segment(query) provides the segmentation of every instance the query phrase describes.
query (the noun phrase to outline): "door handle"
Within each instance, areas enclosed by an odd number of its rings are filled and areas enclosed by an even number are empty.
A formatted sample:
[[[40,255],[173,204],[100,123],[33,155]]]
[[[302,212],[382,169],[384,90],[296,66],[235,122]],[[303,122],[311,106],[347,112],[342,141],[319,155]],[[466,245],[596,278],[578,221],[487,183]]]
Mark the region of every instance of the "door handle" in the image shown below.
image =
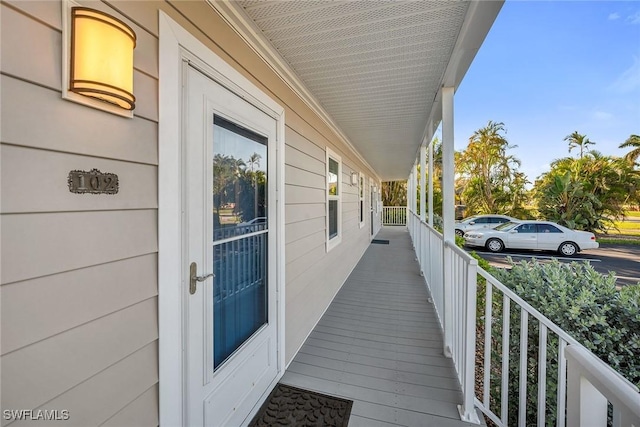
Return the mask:
[[[190,264],[190,282],[189,291],[191,295],[195,294],[197,287],[197,282],[203,282],[210,277],[215,277],[215,274],[211,273],[203,276],[197,276],[197,265],[195,261]]]

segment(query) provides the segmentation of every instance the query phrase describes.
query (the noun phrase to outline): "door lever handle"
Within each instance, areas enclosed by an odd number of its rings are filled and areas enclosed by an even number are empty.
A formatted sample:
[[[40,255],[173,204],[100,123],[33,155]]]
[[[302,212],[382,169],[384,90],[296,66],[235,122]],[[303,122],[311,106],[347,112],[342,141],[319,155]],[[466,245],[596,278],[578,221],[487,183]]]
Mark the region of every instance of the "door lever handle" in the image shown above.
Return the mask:
[[[201,276],[195,276],[191,278],[194,279],[199,282],[204,282],[207,278],[216,276],[212,273]]]
[[[211,273],[200,276],[197,275],[197,265],[194,261],[190,265],[190,282],[189,291],[191,295],[195,294],[197,287],[197,282],[203,282],[210,277],[215,277],[215,274]]]

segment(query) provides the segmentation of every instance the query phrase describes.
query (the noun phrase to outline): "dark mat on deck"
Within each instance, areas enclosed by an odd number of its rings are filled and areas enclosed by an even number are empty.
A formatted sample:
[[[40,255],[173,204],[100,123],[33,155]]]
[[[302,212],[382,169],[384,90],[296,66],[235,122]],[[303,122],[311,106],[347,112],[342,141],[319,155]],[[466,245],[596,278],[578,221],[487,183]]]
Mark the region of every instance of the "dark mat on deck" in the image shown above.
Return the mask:
[[[373,239],[371,243],[378,244],[389,244],[389,240],[383,239]]]
[[[249,425],[249,427],[294,426],[308,427],[315,426],[324,426],[347,427],[353,402],[349,400],[278,383]]]

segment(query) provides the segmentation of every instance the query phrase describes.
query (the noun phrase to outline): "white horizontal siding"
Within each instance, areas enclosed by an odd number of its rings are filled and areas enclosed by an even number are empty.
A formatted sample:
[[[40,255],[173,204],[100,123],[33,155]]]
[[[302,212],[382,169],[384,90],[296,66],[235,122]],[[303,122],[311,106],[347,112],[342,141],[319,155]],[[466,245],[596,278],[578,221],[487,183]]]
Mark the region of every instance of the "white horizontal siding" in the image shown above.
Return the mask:
[[[157,340],[157,299],[155,297],[96,320],[8,354],[2,356],[2,386],[3,408],[37,408],[149,344]],[[145,363],[154,363],[151,359]]]
[[[38,408],[42,410],[59,410],[63,408],[69,411],[70,418],[62,425],[82,427],[97,425],[117,425],[121,427],[136,426],[158,426],[158,411],[154,409],[157,405],[158,357],[157,342],[153,342],[112,365],[106,370],[100,372]],[[42,421],[18,422],[10,426],[22,427],[42,425]],[[137,417],[130,413],[130,407],[138,411]],[[86,399],[89,395],[93,399]]]
[[[3,143],[40,148],[45,149],[157,165],[158,158],[157,145],[157,123],[141,118],[126,119],[81,105],[63,100],[59,92],[6,76],[1,76],[2,96],[1,103],[2,113],[1,122]]]
[[[19,281],[110,262],[131,257],[157,252],[157,210],[129,210],[127,211],[110,211],[6,215],[2,217],[1,232],[2,251],[1,260],[3,266],[1,279],[3,284]]]
[[[2,102],[0,160],[2,203],[1,241],[2,249],[1,295],[2,349],[2,409],[69,409],[71,417],[67,425],[99,425],[109,420],[135,420],[125,409],[132,406],[143,413],[133,425],[157,425],[157,358],[157,170],[158,70],[157,37],[104,2],[79,2],[83,5],[103,10],[127,22],[137,33],[137,45],[134,57],[134,90],[137,100],[133,119],[125,119],[62,99],[62,61],[61,4],[57,1],[10,1],[0,4],[2,38],[0,36]],[[69,171],[95,169],[119,175],[118,195],[71,194],[66,181]]]
[[[4,180],[0,183],[2,194],[2,213],[81,211],[96,210],[150,209],[157,209],[157,170],[156,166],[63,153],[17,146],[4,145],[0,147],[0,159],[3,176],[19,177],[18,184],[12,180]],[[98,196],[91,194],[75,194],[70,192],[66,178],[71,170],[83,170],[88,171],[94,169],[119,175],[119,190],[117,194]],[[15,185],[30,191],[15,191]]]
[[[0,286],[1,320],[2,325],[20,325],[20,327],[3,327],[1,341],[2,354],[8,353],[94,320],[125,307],[130,306],[157,295],[157,254],[151,254],[44,277]]]
[[[157,411],[151,411],[148,409],[156,406],[159,398],[159,388],[157,383],[150,388],[106,422],[101,426],[106,427],[139,426],[144,427],[155,427],[159,425],[159,415]]]

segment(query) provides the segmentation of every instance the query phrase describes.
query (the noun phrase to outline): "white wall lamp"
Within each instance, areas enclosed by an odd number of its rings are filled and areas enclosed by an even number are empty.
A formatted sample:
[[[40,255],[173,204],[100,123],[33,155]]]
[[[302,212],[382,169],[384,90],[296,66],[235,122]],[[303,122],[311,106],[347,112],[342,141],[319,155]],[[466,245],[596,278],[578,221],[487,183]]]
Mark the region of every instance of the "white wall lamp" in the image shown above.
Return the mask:
[[[127,117],[132,117],[135,106],[135,97],[133,93],[133,53],[136,43],[136,35],[132,28],[120,20],[100,11],[78,6],[73,1],[63,1],[63,30],[66,43],[63,56],[63,97],[67,99]]]
[[[352,186],[357,185],[358,183],[358,179],[359,175],[358,172],[354,171],[352,171],[350,177],[350,181]]]

